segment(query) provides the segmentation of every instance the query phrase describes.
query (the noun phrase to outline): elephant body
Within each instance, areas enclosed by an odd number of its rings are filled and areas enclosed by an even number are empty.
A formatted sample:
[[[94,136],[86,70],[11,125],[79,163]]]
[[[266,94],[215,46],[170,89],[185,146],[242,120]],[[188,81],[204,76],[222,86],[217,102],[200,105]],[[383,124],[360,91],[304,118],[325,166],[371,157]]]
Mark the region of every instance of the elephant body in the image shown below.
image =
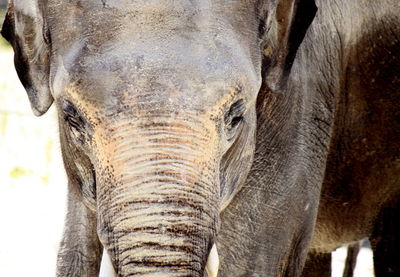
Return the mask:
[[[400,95],[399,84],[400,86],[399,71],[400,59],[399,12],[400,4],[395,2],[385,2],[378,5],[361,1],[355,9],[350,3],[342,8],[344,28],[338,32],[337,45],[346,50],[340,52],[340,87],[335,93],[335,114],[326,169],[320,199],[320,206],[311,249],[327,253],[334,250],[340,245],[356,242],[366,236],[370,239],[374,255],[375,276],[396,276],[400,270],[396,256],[396,250],[400,245],[396,235],[399,231],[396,222],[399,218],[400,190],[399,149],[400,106],[396,100]],[[353,15],[354,10],[359,12]]]
[[[13,45],[17,72],[28,93],[34,113],[40,116],[54,101],[58,111],[62,151],[69,182],[68,205],[64,234],[58,257],[57,276],[98,276],[103,247],[107,252],[118,276],[206,276],[303,276],[330,276],[330,253],[338,247],[369,237],[373,248],[376,277],[400,274],[395,252],[400,245],[396,220],[400,218],[400,106],[397,100],[400,96],[400,3],[396,0],[375,1],[369,0],[289,0],[131,1],[41,1],[11,0],[2,33]]]
[[[399,3],[395,1],[376,4],[371,1],[317,1],[318,12],[298,51],[289,80],[289,86],[283,94],[266,93],[264,100],[259,96],[259,107],[266,107],[258,110],[257,143],[254,162],[245,186],[236,196],[229,209],[223,212],[218,249],[228,254],[222,257],[220,274],[227,277],[230,272],[238,272],[237,276],[274,276],[283,259],[272,250],[278,241],[288,243],[286,255],[291,268],[285,267],[280,276],[300,276],[303,261],[295,257],[304,257],[304,237],[313,233],[309,255],[303,276],[330,276],[331,252],[344,245],[353,243],[367,237],[371,240],[376,276],[396,276],[399,271],[397,253],[399,241],[396,237],[399,230],[395,222],[399,217],[400,175],[399,164],[400,142],[400,119],[398,99],[400,95],[399,69],[400,65],[400,36]],[[281,233],[291,232],[292,239],[284,240],[270,235],[277,226]],[[315,206],[318,210],[314,232],[313,225]],[[233,241],[239,241],[240,248],[233,247]],[[277,264],[271,272],[271,262]],[[254,208],[254,203],[264,203]]]

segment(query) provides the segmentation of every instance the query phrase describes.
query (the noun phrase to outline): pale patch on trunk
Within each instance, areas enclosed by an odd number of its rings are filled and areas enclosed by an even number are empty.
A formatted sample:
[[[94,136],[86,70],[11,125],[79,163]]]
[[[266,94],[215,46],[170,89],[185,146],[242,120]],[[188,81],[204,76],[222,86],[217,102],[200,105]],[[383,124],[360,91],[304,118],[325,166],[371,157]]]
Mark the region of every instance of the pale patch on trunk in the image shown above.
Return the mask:
[[[210,252],[207,262],[206,266],[206,270],[208,275],[208,277],[217,277],[219,266],[219,259],[216,244],[214,244]]]

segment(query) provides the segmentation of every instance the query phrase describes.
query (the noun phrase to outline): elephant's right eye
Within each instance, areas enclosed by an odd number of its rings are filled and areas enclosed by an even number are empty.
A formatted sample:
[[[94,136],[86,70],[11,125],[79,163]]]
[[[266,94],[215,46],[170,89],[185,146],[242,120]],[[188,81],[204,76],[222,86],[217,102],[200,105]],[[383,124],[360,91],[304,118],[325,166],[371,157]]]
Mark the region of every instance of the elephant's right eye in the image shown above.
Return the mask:
[[[65,121],[73,128],[78,130],[82,128],[84,123],[83,119],[82,119],[77,110],[70,102],[66,101],[63,105],[62,110],[63,108],[64,117]]]
[[[63,104],[62,109],[65,122],[67,123],[73,135],[82,143],[84,138],[85,129],[85,125],[86,125],[84,120],[72,103],[68,102],[70,101],[65,101]]]

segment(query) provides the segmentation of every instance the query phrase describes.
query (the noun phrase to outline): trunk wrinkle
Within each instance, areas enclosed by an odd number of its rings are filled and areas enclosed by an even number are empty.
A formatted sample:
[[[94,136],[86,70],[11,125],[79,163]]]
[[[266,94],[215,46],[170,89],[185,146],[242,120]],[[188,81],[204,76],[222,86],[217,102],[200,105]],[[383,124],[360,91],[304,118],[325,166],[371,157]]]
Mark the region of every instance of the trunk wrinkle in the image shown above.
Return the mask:
[[[218,226],[219,206],[219,170],[217,137],[216,133],[214,122],[201,121],[185,118],[181,121],[166,120],[170,115],[163,119],[154,115],[148,116],[146,121],[137,122],[130,120],[121,124],[106,126],[106,131],[94,135],[97,147],[102,149],[98,156],[99,175],[96,183],[108,185],[99,186],[97,194],[99,213],[106,215],[102,221],[104,244],[109,251],[117,267],[117,271],[120,276],[202,276],[207,259],[207,251],[211,245]],[[173,118],[181,115],[172,115]]]

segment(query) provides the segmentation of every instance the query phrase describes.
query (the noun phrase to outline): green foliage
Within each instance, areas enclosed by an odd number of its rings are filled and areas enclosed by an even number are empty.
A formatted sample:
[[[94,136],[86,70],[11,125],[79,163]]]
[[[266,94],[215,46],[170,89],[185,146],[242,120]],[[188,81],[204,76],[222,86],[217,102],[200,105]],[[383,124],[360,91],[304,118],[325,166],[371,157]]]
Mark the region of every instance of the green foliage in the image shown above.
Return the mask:
[[[11,49],[11,47],[9,43],[1,36],[0,37],[0,51],[9,50]],[[4,19],[6,12],[6,10],[4,9],[0,9],[0,29],[1,29]]]
[[[2,51],[11,50],[11,46],[4,38],[0,37],[0,51]]]
[[[32,174],[32,170],[23,167],[17,166],[16,165],[9,173],[10,177],[14,179],[20,178],[28,175]]]
[[[0,8],[0,28],[2,24],[6,13],[6,9],[2,8]]]

